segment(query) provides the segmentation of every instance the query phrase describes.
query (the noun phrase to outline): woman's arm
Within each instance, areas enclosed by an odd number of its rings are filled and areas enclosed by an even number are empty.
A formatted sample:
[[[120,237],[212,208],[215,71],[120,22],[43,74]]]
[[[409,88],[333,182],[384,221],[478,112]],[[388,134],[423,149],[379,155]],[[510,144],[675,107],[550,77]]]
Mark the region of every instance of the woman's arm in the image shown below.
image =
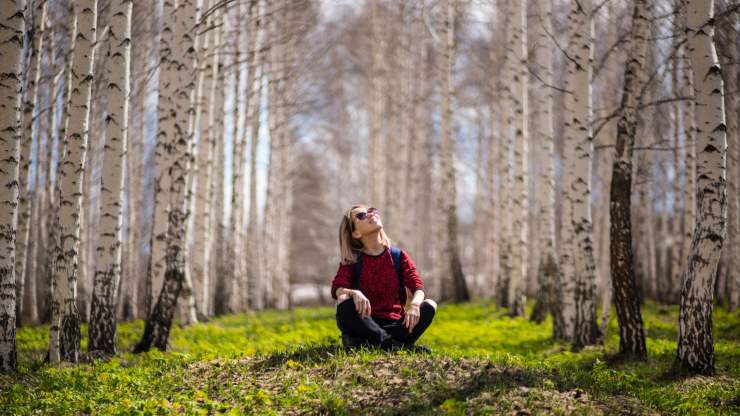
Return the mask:
[[[419,307],[425,298],[425,294],[424,291],[419,289],[414,292],[411,300],[410,305],[414,306]]]
[[[349,289],[342,287],[338,287],[336,290],[336,295],[340,301],[344,295],[352,298],[355,305],[357,311],[361,319],[371,315],[371,306],[370,302],[360,290]]]
[[[424,291],[419,289],[414,292],[413,297],[410,304],[408,309],[405,314],[404,320],[404,324],[408,329],[409,333],[411,333],[420,320],[420,306],[423,301],[425,297]]]

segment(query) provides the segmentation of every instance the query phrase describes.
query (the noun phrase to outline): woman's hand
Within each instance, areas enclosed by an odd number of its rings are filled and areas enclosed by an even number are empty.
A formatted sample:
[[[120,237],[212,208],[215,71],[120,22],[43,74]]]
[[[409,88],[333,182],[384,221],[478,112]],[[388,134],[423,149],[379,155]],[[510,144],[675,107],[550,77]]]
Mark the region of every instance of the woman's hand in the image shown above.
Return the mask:
[[[404,325],[408,328],[410,334],[418,323],[420,318],[420,308],[419,304],[411,303],[405,315],[404,321]]]
[[[356,307],[357,312],[360,316],[361,319],[363,319],[367,316],[368,318],[371,314],[371,307],[370,302],[360,290],[354,290],[350,293]]]

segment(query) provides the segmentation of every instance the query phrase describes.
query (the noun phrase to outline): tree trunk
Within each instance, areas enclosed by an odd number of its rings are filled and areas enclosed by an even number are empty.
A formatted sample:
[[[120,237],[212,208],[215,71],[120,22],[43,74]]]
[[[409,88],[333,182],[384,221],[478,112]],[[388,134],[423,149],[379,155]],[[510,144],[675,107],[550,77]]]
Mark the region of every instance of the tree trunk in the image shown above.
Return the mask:
[[[686,29],[689,55],[695,78],[694,89],[697,106],[696,116],[697,132],[697,191],[698,213],[687,269],[683,279],[680,304],[679,322],[678,361],[681,368],[691,373],[714,374],[714,357],[712,327],[712,292],[715,275],[726,232],[726,151],[727,147],[722,74],[712,37],[714,33],[713,0],[689,0]]]
[[[561,257],[563,319],[566,338],[570,339],[575,349],[597,342],[598,334],[595,310],[595,263],[592,244],[593,234],[590,199],[591,187],[591,166],[593,147],[591,132],[591,86],[590,79],[593,56],[592,42],[593,32],[592,7],[591,0],[572,3],[569,18],[569,31],[572,35],[569,45],[565,83],[568,92],[565,97],[566,110],[563,173],[565,196],[563,219],[563,253]]]
[[[527,85],[528,81],[526,25],[526,2],[518,2],[513,6],[512,23],[512,39],[509,44],[511,48],[510,56],[512,60],[511,65],[513,85],[510,89],[510,105],[514,112],[514,178],[512,236],[512,260],[513,264],[509,289],[509,316],[523,316],[525,303],[524,296],[524,290],[528,274],[528,200],[528,141],[527,122],[528,113],[527,98],[528,92]]]
[[[201,65],[199,69],[197,93],[199,98],[197,104],[195,124],[199,130],[199,146],[197,154],[197,173],[195,219],[195,235],[192,253],[192,266],[196,300],[200,312],[207,316],[210,281],[211,242],[212,205],[213,192],[212,187],[213,164],[216,136],[212,128],[215,107],[216,91],[214,84],[218,77],[220,54],[221,36],[223,29],[221,25],[220,10],[216,10],[213,16],[206,20],[205,27],[207,31],[201,41],[199,52],[199,61]],[[205,0],[201,10],[208,10],[210,0]],[[213,56],[209,59],[208,55],[211,50]]]
[[[155,169],[154,178],[154,200],[149,262],[148,267],[145,294],[145,313],[147,317],[152,314],[152,310],[158,291],[162,289],[165,269],[168,220],[168,201],[171,178],[169,167],[172,163],[168,149],[175,133],[174,97],[177,69],[173,54],[176,47],[175,24],[171,14],[175,7],[174,0],[165,0],[163,4],[162,24],[159,48],[159,63],[160,67],[157,112],[158,123],[154,156]]]
[[[64,151],[60,158],[58,187],[59,197],[57,209],[58,239],[55,243],[54,268],[55,302],[59,304],[59,308],[53,317],[52,326],[57,326],[59,331],[59,345],[50,344],[50,358],[52,362],[67,361],[76,363],[79,359],[81,335],[79,317],[76,302],[78,271],[78,254],[81,229],[80,220],[89,126],[89,113],[95,49],[93,47],[96,41],[97,0],[82,0],[74,3],[74,15],[72,49],[73,53],[68,81],[69,96],[68,107],[69,116],[68,127],[64,128]]]
[[[241,250],[243,238],[242,231],[242,221],[243,195],[241,191],[242,187],[242,172],[244,164],[244,139],[240,133],[239,128],[240,104],[242,92],[241,85],[241,64],[240,60],[241,32],[240,27],[243,23],[240,9],[240,3],[235,3],[233,33],[234,60],[232,65],[235,67],[233,103],[232,112],[232,129],[233,153],[231,187],[231,204],[229,230],[229,237],[231,253],[230,259],[231,265],[231,273],[228,288],[229,299],[228,304],[231,312],[235,312],[241,309],[240,288],[240,281],[244,275],[239,259],[242,254]]]
[[[631,47],[625,73],[625,78],[621,104],[622,112],[617,127],[616,153],[614,162],[610,195],[611,239],[611,270],[613,285],[613,293],[619,325],[620,343],[620,354],[643,360],[647,358],[645,339],[635,276],[631,229],[631,196],[633,152],[637,125],[637,108],[640,100],[639,93],[645,68],[646,38],[649,26],[649,6],[645,0],[635,0],[634,6]]]
[[[247,271],[249,286],[249,304],[252,309],[261,309],[264,307],[262,294],[262,283],[263,277],[258,264],[259,229],[257,221],[258,210],[257,203],[257,160],[260,137],[261,123],[262,71],[260,68],[260,73],[257,80],[258,84],[256,98],[257,96],[257,103],[254,107],[252,116],[253,118],[253,127],[252,140],[250,146],[250,170],[249,193],[249,214],[247,228]]]
[[[108,104],[106,123],[106,144],[104,148],[104,170],[101,180],[101,215],[95,272],[88,346],[89,351],[112,355],[116,354],[116,304],[121,272],[121,236],[123,195],[122,191],[128,131],[128,97],[130,89],[130,76],[129,72],[132,0],[117,0],[111,6],[111,20],[108,31],[106,63]]]
[[[442,284],[443,292],[441,298],[445,300],[462,301],[470,300],[460,259],[458,240],[457,195],[455,165],[455,154],[453,132],[453,119],[452,102],[455,93],[454,89],[453,72],[455,57],[455,28],[456,0],[445,0],[442,4],[442,13],[444,13],[441,41],[445,42],[443,46],[441,73],[442,89],[440,163],[441,183],[440,206],[444,208],[446,227],[444,239],[444,255],[439,261],[443,262],[442,281],[450,281],[451,285]]]
[[[555,192],[554,173],[555,165],[553,119],[552,115],[553,91],[551,87],[553,77],[552,60],[549,35],[552,31],[552,5],[550,0],[546,0],[540,4],[537,16],[538,20],[536,27],[535,66],[540,81],[538,99],[535,104],[537,119],[535,126],[535,138],[542,143],[542,167],[539,177],[539,219],[538,223],[539,237],[539,246],[542,251],[538,267],[538,275],[540,288],[536,304],[531,317],[532,321],[541,323],[550,312],[553,316],[553,327],[562,326],[562,319],[555,294],[559,279],[555,242]],[[562,331],[553,329],[554,333]]]
[[[148,351],[152,346],[161,350],[166,349],[173,316],[187,274],[187,240],[189,207],[187,197],[187,187],[191,156],[190,154],[192,137],[189,127],[195,112],[192,96],[196,83],[195,28],[196,8],[193,0],[185,0],[174,5],[166,2],[163,16],[173,20],[171,52],[163,64],[161,71],[168,72],[166,79],[172,80],[172,100],[173,118],[168,119],[164,127],[165,137],[170,137],[168,149],[168,159],[172,162],[169,167],[171,178],[170,187],[167,193],[169,206],[166,246],[166,267],[163,286],[156,303],[148,317],[142,338],[135,348],[135,352]]]
[[[20,137],[22,57],[25,1],[1,0],[0,9],[4,11],[0,25],[0,37],[5,40],[0,46],[0,77],[3,81],[0,85],[0,142],[0,181],[3,185],[0,195],[0,203],[4,207],[0,212],[0,372],[12,372],[16,370],[17,362],[16,337],[16,292],[15,259],[19,188]]]
[[[29,38],[30,60],[27,71],[26,84],[24,95],[22,122],[19,185],[19,192],[18,219],[16,247],[16,324],[20,327],[23,313],[23,305],[26,276],[26,267],[29,232],[29,222],[31,211],[28,183],[34,128],[38,112],[38,87],[41,71],[41,62],[40,58],[44,35],[43,30],[46,19],[47,2],[37,1],[31,13],[32,19]]]

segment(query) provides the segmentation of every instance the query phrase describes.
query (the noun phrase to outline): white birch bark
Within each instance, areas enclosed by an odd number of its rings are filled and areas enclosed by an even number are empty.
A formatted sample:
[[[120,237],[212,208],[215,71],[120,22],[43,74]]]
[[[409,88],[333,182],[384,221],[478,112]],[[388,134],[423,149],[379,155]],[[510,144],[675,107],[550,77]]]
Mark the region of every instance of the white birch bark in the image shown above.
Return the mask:
[[[512,71],[512,83],[510,98],[510,104],[514,114],[514,146],[513,151],[514,165],[512,239],[512,263],[511,278],[509,286],[509,315],[514,316],[522,316],[524,312],[524,289],[526,285],[528,265],[528,248],[527,244],[528,226],[528,153],[527,142],[528,138],[527,125],[528,113],[527,109],[528,81],[526,28],[527,23],[526,12],[526,2],[517,2],[512,9],[511,41],[509,44],[511,49],[510,56],[512,60],[510,67]]]
[[[240,310],[242,300],[240,294],[241,279],[244,275],[239,259],[242,254],[242,244],[243,240],[242,227],[243,214],[242,173],[244,162],[244,138],[240,132],[239,125],[242,90],[241,85],[241,67],[240,58],[242,17],[240,3],[236,2],[233,17],[233,64],[235,73],[234,78],[234,98],[232,110],[232,120],[233,160],[232,164],[230,221],[229,226],[231,274],[228,288],[230,311]]]
[[[722,74],[712,37],[714,33],[713,0],[688,0],[686,31],[688,39],[688,51],[694,75],[694,87],[696,107],[697,191],[698,214],[687,269],[683,279],[679,318],[678,358],[681,366],[688,371],[705,374],[714,374],[714,355],[712,329],[712,302],[714,278],[726,232],[726,154],[727,146]]]
[[[213,160],[216,136],[212,134],[213,112],[215,108],[216,90],[214,82],[217,80],[219,63],[221,53],[220,46],[222,41],[221,36],[223,29],[220,16],[221,10],[216,10],[214,14],[206,20],[205,27],[207,31],[200,42],[199,55],[200,68],[199,68],[197,93],[199,98],[196,109],[196,125],[199,131],[199,146],[197,154],[197,171],[194,244],[191,257],[196,301],[200,312],[207,315],[209,298],[211,249],[212,199],[213,195],[212,188]],[[202,10],[208,10],[210,0],[204,0]]]
[[[442,299],[462,301],[470,299],[461,265],[458,240],[457,195],[455,163],[455,149],[453,133],[453,113],[452,108],[455,91],[453,74],[455,58],[455,28],[456,0],[444,0],[441,5],[441,11],[443,18],[440,35],[440,40],[445,43],[442,46],[442,61],[440,78],[442,93],[441,122],[440,133],[441,131],[440,158],[441,192],[439,196],[439,203],[443,210],[445,227],[443,243],[443,255],[439,260],[442,264]]]
[[[79,215],[82,208],[83,181],[86,167],[86,151],[88,139],[89,112],[95,50],[93,46],[96,40],[97,0],[83,0],[74,2],[73,51],[69,81],[69,119],[64,138],[64,151],[60,158],[58,187],[59,193],[57,220],[59,232],[56,248],[54,272],[55,290],[55,301],[59,303],[59,309],[53,319],[52,325],[59,326],[59,346],[51,345],[50,358],[52,362],[66,361],[77,362],[79,358],[81,336],[80,331],[79,315],[76,304],[79,242],[81,229]]]
[[[2,188],[0,195],[0,203],[3,207],[0,211],[0,372],[11,372],[16,370],[17,362],[16,337],[16,295],[15,266],[17,221],[19,190],[18,184],[19,180],[21,97],[21,68],[23,41],[25,1],[1,0],[0,7],[4,14],[0,17],[0,63],[0,181]]]
[[[257,83],[256,102],[252,111],[253,125],[252,139],[250,145],[250,162],[249,199],[249,209],[247,229],[247,271],[249,286],[249,303],[251,308],[259,310],[264,307],[264,300],[262,296],[262,285],[263,275],[260,270],[259,266],[258,247],[260,243],[258,239],[259,235],[257,199],[257,166],[258,150],[260,141],[261,123],[262,80],[263,76],[262,65],[260,65],[260,72],[257,78]]]
[[[567,337],[578,347],[595,343],[598,333],[596,322],[594,297],[595,275],[595,264],[592,245],[593,231],[590,204],[591,182],[591,164],[593,149],[591,133],[591,69],[593,57],[592,41],[593,33],[592,5],[590,0],[572,2],[569,17],[569,32],[572,36],[568,46],[567,71],[565,86],[568,91],[565,99],[566,119],[564,153],[564,179],[565,194],[563,224],[563,257],[561,267],[562,277],[564,326]]]
[[[500,139],[498,144],[500,148],[498,160],[499,178],[499,226],[497,235],[499,242],[499,264],[496,284],[497,306],[502,307],[509,307],[509,286],[512,270],[512,213],[511,209],[513,184],[512,177],[513,167],[511,155],[513,145],[512,138],[513,116],[511,106],[504,104],[511,93],[510,89],[513,82],[510,66],[513,58],[509,55],[509,49],[505,47],[509,41],[512,16],[513,2],[508,0],[503,3],[500,13],[501,38],[499,42],[501,46],[500,59],[501,74],[496,89],[498,96],[496,103]]]
[[[40,81],[41,69],[41,50],[43,46],[43,31],[46,18],[47,2],[37,0],[32,10],[31,35],[29,39],[30,60],[26,77],[26,86],[24,94],[22,119],[19,188],[18,220],[16,246],[16,263],[15,267],[16,277],[16,319],[19,327],[22,317],[26,278],[26,266],[31,208],[28,186],[29,169],[31,160],[31,151],[35,129],[37,114],[40,114],[38,107],[38,85]]]
[[[168,201],[171,178],[169,168],[172,163],[168,150],[174,138],[176,126],[174,100],[177,72],[177,63],[173,62],[173,51],[176,47],[175,24],[172,14],[176,7],[175,0],[165,0],[163,4],[162,25],[159,44],[159,83],[157,107],[157,116],[158,120],[154,159],[155,166],[154,181],[154,202],[150,249],[150,255],[148,267],[145,294],[145,315],[149,317],[163,283],[165,270],[168,221]]]
[[[734,187],[731,191],[731,200],[728,236],[732,239],[727,251],[729,263],[728,272],[728,310],[732,312],[736,311],[740,305],[740,151],[739,140],[740,120],[736,117],[727,117],[728,129],[728,143],[736,144],[729,150],[734,157],[730,158],[731,164],[728,168],[728,176],[731,175]],[[738,77],[740,71],[735,67],[729,67],[727,91],[737,91],[740,79]],[[736,94],[726,94],[727,114],[736,114],[740,112],[739,101]],[[739,46],[734,44],[734,49],[730,51],[731,61],[737,61],[740,50]]]
[[[171,162],[169,169],[171,177],[170,187],[167,193],[169,207],[166,240],[166,258],[164,282],[156,303],[148,317],[142,338],[135,348],[136,352],[146,351],[152,347],[162,350],[166,349],[170,330],[178,298],[188,277],[187,268],[187,245],[189,206],[187,185],[191,159],[192,119],[195,115],[193,95],[196,82],[197,63],[195,50],[196,22],[196,8],[194,0],[182,0],[172,5],[165,4],[165,20],[173,20],[173,44],[169,58],[163,71],[171,71],[173,114],[171,121],[172,130],[167,131],[171,137],[168,148],[168,158]]]
[[[260,32],[261,18],[258,0],[252,0],[248,3],[247,17],[248,21],[247,32],[247,38],[249,42],[247,76],[245,88],[244,115],[244,126],[242,131],[244,148],[245,151],[248,137],[250,145],[249,183],[246,187],[243,183],[245,179],[242,174],[242,189],[250,189],[247,195],[251,217],[252,202],[251,185],[255,180],[256,170],[252,172],[252,165],[257,151],[259,123],[259,112],[260,102],[254,86],[257,72],[259,66]],[[249,259],[249,247],[252,243],[253,237],[249,232],[249,217],[245,223],[243,208],[240,212],[240,233],[242,233],[242,243],[238,254],[235,258],[240,262],[239,268],[242,272],[242,279],[240,283],[242,288],[242,308],[247,309],[251,308],[250,302],[251,298],[250,291],[252,286]]]
[[[130,54],[132,0],[116,0],[111,5],[111,18],[107,34],[108,49],[106,54],[107,90],[106,143],[104,149],[103,171],[100,186],[101,206],[98,243],[94,280],[88,350],[112,355],[116,354],[116,307],[121,270],[123,179],[127,151],[129,94],[130,88]]]
[[[540,290],[538,297],[539,310],[536,305],[532,315],[532,320],[541,322],[549,312],[553,315],[553,328],[562,325],[561,318],[554,294],[559,281],[555,240],[555,179],[554,175],[555,163],[553,115],[552,116],[553,94],[552,82],[553,76],[550,33],[552,33],[552,4],[550,0],[541,2],[536,21],[534,64],[540,82],[536,89],[539,102],[533,103],[536,108],[536,120],[533,133],[537,141],[542,144],[541,172],[538,178],[539,211],[538,232],[541,253],[538,266],[538,275]],[[560,330],[553,329],[554,333]]]
[[[224,145],[225,130],[224,113],[226,80],[225,73],[225,59],[223,55],[224,47],[225,31],[223,23],[225,15],[219,14],[218,18],[221,25],[220,33],[221,43],[218,48],[221,54],[215,69],[216,76],[214,104],[209,125],[209,137],[215,137],[214,167],[223,166],[225,162]],[[221,169],[214,169],[212,177],[213,200],[214,206],[211,225],[213,236],[212,242],[213,246],[211,251],[217,254],[223,253],[224,245],[223,238],[225,225],[224,220],[224,186],[225,176]],[[224,273],[221,273],[219,267],[223,260],[215,254],[209,267],[214,272],[209,289],[211,294],[208,299],[208,304],[207,314],[225,312],[225,302],[223,298],[221,288],[225,278]]]

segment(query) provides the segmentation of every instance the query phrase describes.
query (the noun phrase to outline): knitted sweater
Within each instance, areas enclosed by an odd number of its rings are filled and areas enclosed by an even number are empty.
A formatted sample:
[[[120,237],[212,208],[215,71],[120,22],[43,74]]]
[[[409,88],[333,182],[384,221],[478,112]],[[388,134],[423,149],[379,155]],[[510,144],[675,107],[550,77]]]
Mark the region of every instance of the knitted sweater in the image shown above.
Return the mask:
[[[371,306],[371,316],[381,318],[396,320],[404,316],[404,309],[405,299],[399,299],[399,279],[395,271],[390,250],[386,249],[380,254],[374,256],[362,253],[362,269],[359,280],[359,290],[369,299]],[[404,285],[412,293],[417,290],[424,290],[423,283],[411,259],[405,251],[401,250],[400,259]],[[339,287],[351,288],[352,274],[355,264],[340,264],[336,275],[331,286],[331,294],[333,298],[337,298],[336,292]]]

